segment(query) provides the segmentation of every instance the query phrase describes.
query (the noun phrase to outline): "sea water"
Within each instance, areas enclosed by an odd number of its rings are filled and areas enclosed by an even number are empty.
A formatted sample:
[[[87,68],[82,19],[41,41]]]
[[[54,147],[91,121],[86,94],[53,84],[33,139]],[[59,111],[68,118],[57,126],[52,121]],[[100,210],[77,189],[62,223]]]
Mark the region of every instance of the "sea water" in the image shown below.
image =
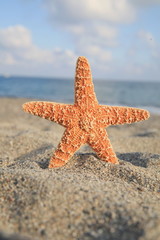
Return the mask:
[[[156,82],[152,81],[148,82],[144,81],[123,81],[105,80],[101,80],[95,79],[93,80],[97,98],[100,104],[108,105],[121,106],[138,107],[146,109],[154,113],[160,113],[160,82]],[[0,76],[0,97],[32,98],[38,100],[59,102],[68,103],[74,103],[74,79],[43,78],[33,77],[8,77]]]

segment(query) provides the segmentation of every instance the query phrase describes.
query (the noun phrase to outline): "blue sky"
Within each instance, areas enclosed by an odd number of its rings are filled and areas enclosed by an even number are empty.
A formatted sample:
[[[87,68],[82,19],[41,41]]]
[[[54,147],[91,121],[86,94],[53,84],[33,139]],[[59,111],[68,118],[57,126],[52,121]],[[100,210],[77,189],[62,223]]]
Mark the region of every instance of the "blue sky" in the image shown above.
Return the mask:
[[[160,0],[83,0],[79,1],[73,0],[0,0],[0,74],[22,75],[29,76],[70,77],[74,77],[75,65],[78,56],[86,56],[88,59],[92,68],[92,73],[94,78],[108,79],[141,80],[160,81]]]

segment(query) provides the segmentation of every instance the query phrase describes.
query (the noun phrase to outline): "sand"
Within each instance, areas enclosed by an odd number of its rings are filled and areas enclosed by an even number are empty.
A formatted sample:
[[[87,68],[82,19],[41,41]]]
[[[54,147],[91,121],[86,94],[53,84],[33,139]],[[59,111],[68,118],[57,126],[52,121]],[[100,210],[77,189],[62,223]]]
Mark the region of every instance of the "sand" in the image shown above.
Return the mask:
[[[47,169],[48,162],[62,135],[64,128],[52,122],[27,114],[22,111],[21,105],[28,100],[24,99],[14,99],[0,98],[0,135],[0,240],[29,240],[33,239],[58,240],[70,240],[74,239],[81,240],[156,240],[160,239],[160,116],[152,115],[149,120],[134,124],[109,127],[107,131],[109,135],[113,146],[120,161],[120,165],[115,165],[104,162],[98,159],[95,153],[86,144],[81,148],[64,167],[56,169]]]

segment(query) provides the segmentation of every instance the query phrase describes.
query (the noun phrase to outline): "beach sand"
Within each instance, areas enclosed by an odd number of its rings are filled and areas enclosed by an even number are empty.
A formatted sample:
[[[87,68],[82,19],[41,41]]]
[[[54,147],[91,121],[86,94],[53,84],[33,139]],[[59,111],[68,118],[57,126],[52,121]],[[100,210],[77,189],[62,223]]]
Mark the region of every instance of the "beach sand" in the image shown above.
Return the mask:
[[[86,144],[81,148],[64,167],[55,169],[47,169],[48,162],[62,135],[64,128],[54,123],[23,112],[21,105],[28,100],[22,99],[0,98],[0,104],[1,108],[0,115],[0,239],[7,240],[43,239],[48,240],[125,240],[156,240],[160,239],[160,116],[152,115],[149,120],[129,125],[113,126],[107,129],[111,142],[118,157],[120,164],[116,165],[107,163],[98,159],[95,153]]]

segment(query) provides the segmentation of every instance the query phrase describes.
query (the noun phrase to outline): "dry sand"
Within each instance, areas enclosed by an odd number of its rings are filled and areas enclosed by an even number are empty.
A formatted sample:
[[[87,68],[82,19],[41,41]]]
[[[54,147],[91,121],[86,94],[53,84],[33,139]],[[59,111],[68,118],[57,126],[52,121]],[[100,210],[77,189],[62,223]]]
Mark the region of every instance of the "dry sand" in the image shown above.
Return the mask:
[[[7,240],[43,239],[48,240],[70,240],[74,239],[81,240],[160,240],[160,116],[152,116],[149,120],[139,123],[128,125],[109,127],[107,130],[114,148],[120,161],[120,165],[113,165],[99,160],[89,147],[86,145],[79,150],[72,158],[66,166],[58,169],[46,169],[48,162],[61,137],[64,130],[61,126],[48,121],[28,114],[23,112],[21,106],[27,99],[14,99],[0,98],[0,109],[0,239]]]

